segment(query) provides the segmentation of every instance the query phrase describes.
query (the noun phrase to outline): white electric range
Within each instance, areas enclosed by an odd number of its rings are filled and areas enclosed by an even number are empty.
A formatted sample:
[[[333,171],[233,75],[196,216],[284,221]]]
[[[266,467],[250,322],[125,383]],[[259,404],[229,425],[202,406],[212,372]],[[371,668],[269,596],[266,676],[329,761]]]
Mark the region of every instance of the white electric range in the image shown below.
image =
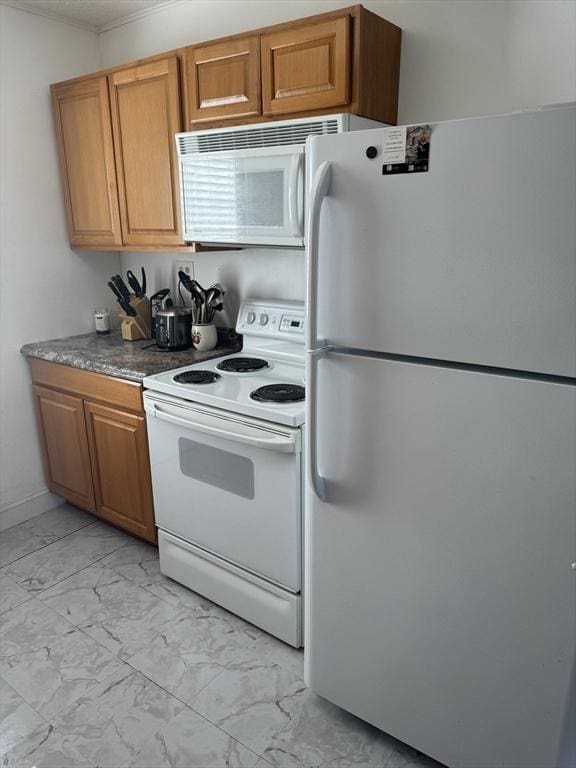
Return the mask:
[[[304,304],[299,302],[245,300],[240,307],[236,330],[245,336],[242,352],[144,378],[144,405],[146,411],[161,572],[297,647],[301,645],[302,525],[303,447],[305,346],[304,341]]]

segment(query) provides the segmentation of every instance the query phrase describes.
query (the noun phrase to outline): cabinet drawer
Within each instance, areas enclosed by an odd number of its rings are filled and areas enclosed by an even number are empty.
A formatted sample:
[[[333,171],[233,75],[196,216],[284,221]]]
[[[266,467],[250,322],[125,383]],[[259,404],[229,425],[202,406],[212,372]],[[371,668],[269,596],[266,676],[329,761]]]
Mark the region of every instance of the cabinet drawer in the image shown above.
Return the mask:
[[[346,15],[333,20],[308,24],[263,35],[261,41],[263,111],[265,115],[272,115],[330,108],[348,104],[350,100],[350,17]]]
[[[85,398],[101,401],[137,412],[143,412],[142,399],[142,388],[140,384],[88,371],[81,370],[73,367],[36,358],[29,358],[33,383],[61,390]]]
[[[189,100],[189,122],[193,125],[205,121],[247,117],[261,114],[260,61],[260,42],[257,34],[243,38],[202,46],[193,46],[186,49],[186,71]]]

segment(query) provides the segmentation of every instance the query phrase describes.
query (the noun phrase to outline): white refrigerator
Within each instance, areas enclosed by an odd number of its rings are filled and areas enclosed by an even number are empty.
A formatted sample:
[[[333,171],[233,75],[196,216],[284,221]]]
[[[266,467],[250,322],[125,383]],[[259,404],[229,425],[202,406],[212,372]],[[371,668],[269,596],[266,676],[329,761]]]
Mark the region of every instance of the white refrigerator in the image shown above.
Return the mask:
[[[574,761],[573,696],[576,606],[576,124],[574,107],[565,106],[529,112],[397,129],[382,129],[309,139],[308,158],[313,181],[310,197],[307,266],[306,679],[313,691],[452,768],[564,768]]]

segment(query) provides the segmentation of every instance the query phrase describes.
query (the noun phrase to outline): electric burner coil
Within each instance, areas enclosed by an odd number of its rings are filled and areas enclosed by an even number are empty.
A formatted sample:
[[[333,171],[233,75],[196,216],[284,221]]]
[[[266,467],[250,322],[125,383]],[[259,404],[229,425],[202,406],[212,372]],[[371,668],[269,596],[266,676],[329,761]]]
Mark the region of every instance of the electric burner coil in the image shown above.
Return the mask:
[[[217,368],[222,371],[240,373],[254,372],[269,367],[269,363],[265,360],[260,358],[240,357],[226,359],[217,364]]]
[[[205,384],[212,383],[221,378],[219,374],[215,372],[206,370],[189,370],[173,376],[173,381],[177,383],[188,384]]]
[[[305,399],[305,387],[293,384],[270,384],[258,388],[250,394],[251,399],[261,402],[285,403],[294,402],[298,402]]]

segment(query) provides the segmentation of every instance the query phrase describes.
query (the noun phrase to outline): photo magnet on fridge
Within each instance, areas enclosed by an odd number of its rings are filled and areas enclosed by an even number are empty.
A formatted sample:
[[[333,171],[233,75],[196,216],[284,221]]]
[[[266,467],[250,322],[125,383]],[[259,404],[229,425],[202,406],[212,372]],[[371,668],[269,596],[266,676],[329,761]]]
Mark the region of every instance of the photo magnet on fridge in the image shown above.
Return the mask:
[[[430,142],[431,132],[429,125],[419,125],[417,126],[389,128],[384,130],[384,142],[383,157],[384,163],[382,169],[383,175],[427,172],[429,168]]]

